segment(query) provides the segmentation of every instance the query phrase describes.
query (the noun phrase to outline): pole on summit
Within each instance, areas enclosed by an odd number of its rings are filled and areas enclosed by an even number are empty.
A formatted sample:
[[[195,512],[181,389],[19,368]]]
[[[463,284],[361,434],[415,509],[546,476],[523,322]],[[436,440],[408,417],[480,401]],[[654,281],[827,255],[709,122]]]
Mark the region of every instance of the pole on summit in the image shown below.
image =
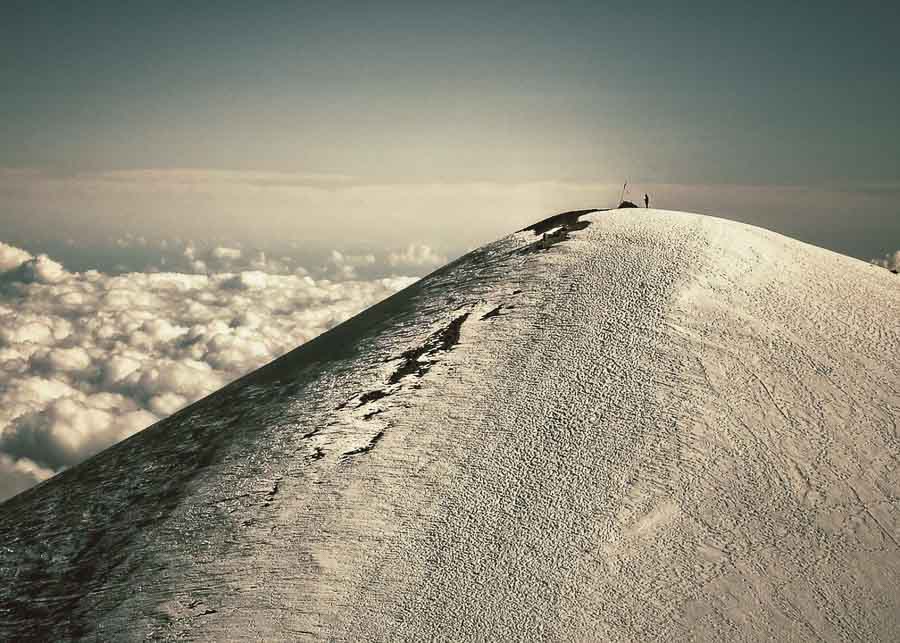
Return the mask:
[[[624,196],[626,192],[628,182],[626,181],[623,186],[623,188],[619,203],[622,203],[624,200]]]

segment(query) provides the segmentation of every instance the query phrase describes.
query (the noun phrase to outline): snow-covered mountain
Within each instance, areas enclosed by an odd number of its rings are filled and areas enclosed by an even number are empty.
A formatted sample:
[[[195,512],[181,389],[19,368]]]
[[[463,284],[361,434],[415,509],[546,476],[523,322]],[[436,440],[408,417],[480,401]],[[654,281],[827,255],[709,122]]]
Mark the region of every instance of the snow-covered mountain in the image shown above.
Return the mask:
[[[700,215],[634,209],[566,215],[478,249],[283,357],[97,456],[0,506],[0,640],[300,640],[542,639],[565,640],[893,640],[900,624],[900,279],[886,270],[748,225]]]

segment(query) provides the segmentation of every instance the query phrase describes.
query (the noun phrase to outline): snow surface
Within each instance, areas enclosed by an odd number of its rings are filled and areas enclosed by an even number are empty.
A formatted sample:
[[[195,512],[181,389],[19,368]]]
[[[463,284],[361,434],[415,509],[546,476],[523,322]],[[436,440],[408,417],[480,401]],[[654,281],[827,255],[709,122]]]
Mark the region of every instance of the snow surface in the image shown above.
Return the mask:
[[[0,506],[0,639],[221,640],[551,639],[556,640],[893,640],[900,629],[900,442],[900,280],[886,270],[748,225],[697,215],[649,210],[622,210],[582,215],[585,226],[553,244],[525,230],[475,251],[295,351],[101,454]]]

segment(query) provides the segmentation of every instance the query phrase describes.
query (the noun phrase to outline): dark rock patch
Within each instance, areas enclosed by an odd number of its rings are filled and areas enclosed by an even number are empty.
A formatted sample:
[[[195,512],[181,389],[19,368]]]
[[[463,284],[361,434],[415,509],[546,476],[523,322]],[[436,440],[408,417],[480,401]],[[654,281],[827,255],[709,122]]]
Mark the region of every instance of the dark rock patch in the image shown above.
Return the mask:
[[[526,254],[544,251],[556,244],[565,241],[569,239],[569,225],[565,225],[548,233],[543,233],[540,239],[522,248],[514,251],[519,254]]]
[[[382,390],[374,390],[361,395],[360,398],[359,403],[356,408],[360,408],[362,406],[371,402],[376,401],[388,396],[392,393]]]
[[[502,307],[504,306],[500,305],[485,314],[479,319],[486,320],[495,317],[500,316]]]
[[[363,416],[363,420],[367,420],[366,421],[370,420],[377,415],[383,412],[383,410],[382,409],[378,409],[367,413]]]
[[[431,356],[450,350],[459,343],[462,325],[471,314],[467,312],[452,320],[448,325],[431,335],[423,345],[409,349],[401,355],[402,362],[389,379],[389,384],[395,384],[408,375],[414,375],[421,378],[431,367],[430,363],[419,361],[422,356]]]
[[[588,209],[584,210],[570,211],[557,214],[537,222],[519,231],[520,232],[532,231],[536,235],[540,235],[557,227],[565,225],[570,226],[577,224],[582,226],[578,229],[588,226],[590,222],[579,222],[581,216],[595,212],[604,211],[599,209]]]
[[[279,491],[280,479],[276,479],[273,483],[272,487],[266,494],[265,501],[264,499],[265,504],[271,504],[274,500]]]
[[[364,454],[372,450],[383,437],[385,432],[383,429],[370,439],[369,443],[364,446],[344,453],[342,457],[349,458],[358,455]]]

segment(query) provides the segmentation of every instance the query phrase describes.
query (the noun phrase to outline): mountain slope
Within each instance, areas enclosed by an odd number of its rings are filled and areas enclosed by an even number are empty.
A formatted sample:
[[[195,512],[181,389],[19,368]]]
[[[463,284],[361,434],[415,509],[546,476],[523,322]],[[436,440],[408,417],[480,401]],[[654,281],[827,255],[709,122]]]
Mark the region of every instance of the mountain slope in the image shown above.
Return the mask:
[[[0,505],[0,637],[131,639],[514,639],[657,640],[680,636],[702,639],[890,639],[900,625],[900,513],[897,424],[900,419],[900,280],[885,270],[754,227],[710,217],[650,210],[583,213],[572,234],[538,237],[527,229],[475,251],[282,358],[60,476]]]

